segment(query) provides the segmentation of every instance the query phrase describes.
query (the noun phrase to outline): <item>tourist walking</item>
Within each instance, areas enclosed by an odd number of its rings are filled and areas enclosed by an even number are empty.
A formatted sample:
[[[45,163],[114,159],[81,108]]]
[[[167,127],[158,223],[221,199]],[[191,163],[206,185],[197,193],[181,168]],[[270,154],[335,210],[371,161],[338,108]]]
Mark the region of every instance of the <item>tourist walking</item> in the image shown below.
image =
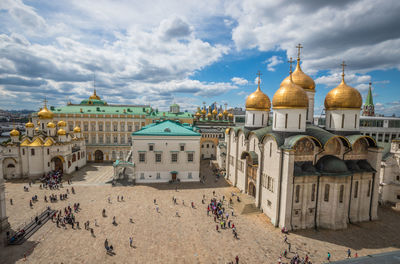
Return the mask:
[[[351,251],[349,248],[347,251],[347,258],[351,258]]]
[[[129,237],[130,248],[131,247],[132,247],[133,242],[133,238],[131,237]]]
[[[327,260],[330,262],[331,255],[329,251],[327,255]]]
[[[239,257],[237,255],[235,258],[236,264],[240,263],[239,262]]]

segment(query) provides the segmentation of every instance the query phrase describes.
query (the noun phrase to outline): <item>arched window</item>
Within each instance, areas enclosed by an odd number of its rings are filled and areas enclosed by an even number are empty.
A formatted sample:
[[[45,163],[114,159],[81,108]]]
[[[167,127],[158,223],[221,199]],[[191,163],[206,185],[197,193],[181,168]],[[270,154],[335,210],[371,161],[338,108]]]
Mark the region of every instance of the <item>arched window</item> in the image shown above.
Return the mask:
[[[274,128],[276,128],[276,113],[274,113]]]
[[[332,126],[332,114],[330,114],[329,117],[329,128],[333,127]]]
[[[262,123],[260,124],[264,125],[264,114],[262,114]]]
[[[253,112],[253,117],[252,122],[253,126],[255,123],[255,114]]]
[[[327,202],[329,201],[329,197],[330,185],[328,184],[325,185],[324,197],[324,201]]]
[[[299,114],[299,116],[298,129],[302,128],[301,127],[301,114]]]
[[[299,201],[300,189],[300,185],[296,185],[295,196],[295,202],[298,203]]]
[[[344,185],[340,185],[339,196],[339,203],[343,203],[344,195]]]
[[[358,127],[357,126],[357,114],[355,114],[354,128]]]

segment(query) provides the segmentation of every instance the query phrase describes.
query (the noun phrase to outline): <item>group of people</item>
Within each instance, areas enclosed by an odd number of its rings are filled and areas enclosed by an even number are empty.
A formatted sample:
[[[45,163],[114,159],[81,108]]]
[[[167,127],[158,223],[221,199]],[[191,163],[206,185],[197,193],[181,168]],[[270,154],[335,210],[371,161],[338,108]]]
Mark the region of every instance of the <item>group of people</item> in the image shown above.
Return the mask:
[[[235,224],[229,219],[230,214],[225,210],[224,204],[225,200],[225,196],[222,196],[222,200],[218,200],[214,197],[210,200],[210,202],[207,207],[207,215],[210,216],[210,211],[214,217],[214,222],[216,222],[216,231],[220,232],[219,231],[219,225],[221,229],[226,229],[226,226],[227,227],[233,230],[232,231],[234,238],[238,239],[238,236]],[[234,215],[234,211],[232,208],[231,213],[232,218]],[[215,191],[213,191],[213,196],[216,196],[215,195]],[[205,197],[203,194],[203,199],[204,201]]]
[[[71,226],[73,230],[75,226],[79,229],[79,223],[80,222],[76,221],[74,213],[75,213],[79,212],[80,208],[80,204],[78,203],[74,203],[73,208],[69,206],[65,207],[64,210],[58,210],[60,211],[54,213],[52,217],[52,221],[54,222],[55,220],[57,227],[60,227],[60,225],[66,229],[66,225],[68,224],[72,225]],[[73,210],[74,212],[71,211]]]
[[[63,174],[61,170],[56,170],[58,171],[52,171],[46,174],[41,180],[43,184],[44,189],[45,188],[49,187],[51,189],[58,189],[61,184]],[[43,185],[39,186],[42,187],[42,186]]]

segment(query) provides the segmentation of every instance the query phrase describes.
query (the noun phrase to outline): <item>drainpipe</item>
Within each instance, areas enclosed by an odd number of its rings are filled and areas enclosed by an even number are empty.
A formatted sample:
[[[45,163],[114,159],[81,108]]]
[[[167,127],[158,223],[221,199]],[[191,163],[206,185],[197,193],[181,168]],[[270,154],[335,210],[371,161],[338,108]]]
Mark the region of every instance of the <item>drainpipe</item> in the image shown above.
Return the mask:
[[[293,230],[292,220],[293,204],[294,191],[295,187],[294,189],[294,184],[295,180],[294,179],[294,175],[291,177],[293,178],[292,183],[292,192],[291,207],[290,218],[290,222],[291,230]]]
[[[371,198],[370,199],[369,216],[369,221],[372,221],[372,205],[373,197],[374,189],[375,177],[375,173],[373,173],[372,178],[372,184],[370,192],[371,196],[370,194]]]
[[[278,211],[277,220],[275,224],[275,227],[278,227],[279,225],[280,217],[281,199],[282,180],[283,168],[283,151],[281,148],[280,159],[280,165],[279,180],[278,197]]]
[[[316,231],[317,229],[317,212],[318,208],[319,192],[319,187],[320,179],[321,175],[318,175],[317,178],[316,195],[315,204],[314,221],[314,227]],[[316,164],[316,160],[318,155],[324,151],[323,148],[322,150],[315,154],[314,159],[314,164]]]

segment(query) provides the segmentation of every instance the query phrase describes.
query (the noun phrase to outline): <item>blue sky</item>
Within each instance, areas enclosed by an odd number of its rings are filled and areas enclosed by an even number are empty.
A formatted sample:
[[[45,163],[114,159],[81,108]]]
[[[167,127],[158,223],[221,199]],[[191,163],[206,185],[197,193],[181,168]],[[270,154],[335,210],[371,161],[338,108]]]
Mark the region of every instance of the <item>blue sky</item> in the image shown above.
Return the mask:
[[[301,54],[303,71],[310,75],[316,82],[315,114],[322,113],[325,94],[340,83],[340,64],[342,60],[346,61],[346,79],[349,84],[358,89],[365,99],[369,82],[373,82],[373,90],[376,112],[387,115],[400,115],[399,77],[400,61],[400,20],[400,2],[395,0],[379,1],[372,0],[336,1],[302,0],[296,1],[273,0],[189,1],[132,1],[124,0],[110,1],[102,0],[40,1],[2,0],[0,7],[0,109],[38,109],[45,95],[51,105],[64,105],[69,99],[75,104],[91,95],[93,87],[93,73],[96,72],[96,87],[99,95],[109,103],[138,104],[148,103],[160,109],[165,109],[173,102],[179,103],[183,109],[193,110],[204,101],[210,104],[215,101],[220,104],[243,107],[247,96],[256,89],[255,80],[258,69],[262,74],[262,89],[271,99],[289,70],[288,57],[296,57],[296,45],[301,42],[304,47]]]

